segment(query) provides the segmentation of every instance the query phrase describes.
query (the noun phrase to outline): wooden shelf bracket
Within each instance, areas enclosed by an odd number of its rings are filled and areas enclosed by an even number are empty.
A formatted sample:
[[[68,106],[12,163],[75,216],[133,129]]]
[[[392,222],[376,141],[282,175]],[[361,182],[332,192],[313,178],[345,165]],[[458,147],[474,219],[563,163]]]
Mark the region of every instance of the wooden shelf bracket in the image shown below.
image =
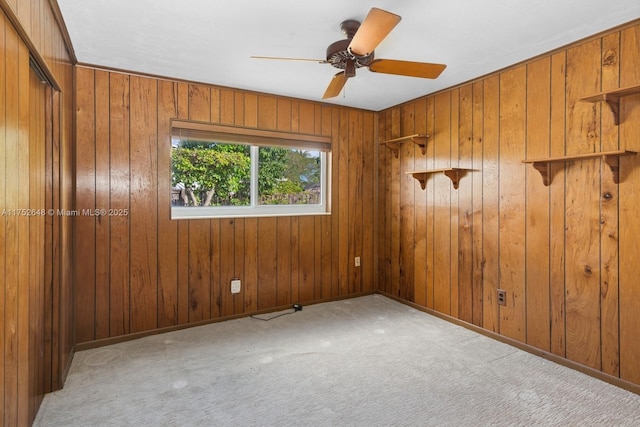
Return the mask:
[[[411,175],[417,180],[418,180],[423,190],[426,188],[426,183],[428,179],[429,175],[442,172],[445,175],[451,179],[454,189],[458,189],[460,179],[465,175],[468,169],[460,168],[444,168],[442,169],[426,170],[405,172],[407,175]]]
[[[537,161],[532,163],[532,165],[540,174],[542,178],[544,186],[549,186],[551,182],[552,178],[551,173],[551,162],[545,161]]]
[[[380,143],[385,145],[394,152],[394,155],[397,159],[399,155],[399,150],[400,144],[405,143],[403,142],[411,141],[420,147],[423,155],[426,154],[426,150],[427,140],[430,136],[425,134],[416,134],[393,139],[384,141]]]
[[[614,119],[614,124],[617,126],[620,122],[620,117],[619,110],[620,112],[619,102],[620,98],[619,96],[603,94],[603,100],[609,107],[613,115]]]
[[[454,189],[458,189],[460,178],[467,172],[463,169],[453,168],[452,169],[443,171],[443,173],[451,179],[453,186]]]
[[[606,91],[579,99],[585,102],[604,102],[607,104],[613,115],[615,126],[619,125],[620,121],[620,97],[628,95],[631,95],[640,93],[640,85],[636,85],[627,87],[608,91]]]
[[[612,179],[614,183],[618,184],[619,182],[619,157],[621,156],[613,155],[603,155],[603,160],[609,167],[612,173]]]
[[[603,160],[609,167],[612,173],[612,179],[614,183],[618,184],[620,180],[619,173],[619,159],[621,156],[636,155],[638,152],[626,150],[618,150],[616,151],[602,152],[568,156],[544,158],[538,159],[522,160],[523,163],[531,163],[534,168],[539,172],[542,178],[544,186],[549,186],[552,181],[552,172],[551,163],[563,162],[584,159],[591,159],[601,157]]]

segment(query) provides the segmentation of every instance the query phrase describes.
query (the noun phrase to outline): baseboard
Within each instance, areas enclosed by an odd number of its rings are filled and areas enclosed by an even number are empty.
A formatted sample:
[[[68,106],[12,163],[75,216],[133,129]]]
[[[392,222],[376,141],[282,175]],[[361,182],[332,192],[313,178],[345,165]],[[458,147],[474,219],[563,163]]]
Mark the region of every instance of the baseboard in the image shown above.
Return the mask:
[[[514,347],[558,364],[575,370],[618,387],[639,395],[640,395],[640,385],[638,385],[587,366],[578,363],[554,354],[485,329],[453,317],[419,305],[383,291],[377,291],[377,293],[384,296],[411,307],[444,320]]]
[[[82,351],[133,340],[149,336],[191,328],[235,319],[264,314],[291,309],[293,304],[311,305],[348,299],[375,294],[377,291],[368,291],[341,296],[309,301],[302,303],[296,301],[291,304],[274,307],[266,309],[243,313],[195,322],[161,328],[119,336],[75,344],[74,351]]]
[[[63,368],[62,372],[61,373],[59,381],[60,381],[60,389],[62,389],[63,388],[65,383],[72,364],[73,358],[76,351],[76,347],[74,346],[73,346],[67,359],[67,362]]]

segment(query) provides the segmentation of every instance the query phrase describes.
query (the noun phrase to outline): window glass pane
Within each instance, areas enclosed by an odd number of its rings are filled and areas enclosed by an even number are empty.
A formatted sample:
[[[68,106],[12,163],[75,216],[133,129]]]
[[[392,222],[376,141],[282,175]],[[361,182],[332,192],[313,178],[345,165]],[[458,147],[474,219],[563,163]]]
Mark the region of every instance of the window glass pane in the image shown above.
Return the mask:
[[[205,141],[172,139],[172,206],[204,207],[211,206],[250,206],[250,188],[251,166],[250,146],[242,144],[230,144]]]
[[[258,205],[317,205],[321,203],[321,157],[319,151],[291,148],[267,147],[259,147],[258,184]]]

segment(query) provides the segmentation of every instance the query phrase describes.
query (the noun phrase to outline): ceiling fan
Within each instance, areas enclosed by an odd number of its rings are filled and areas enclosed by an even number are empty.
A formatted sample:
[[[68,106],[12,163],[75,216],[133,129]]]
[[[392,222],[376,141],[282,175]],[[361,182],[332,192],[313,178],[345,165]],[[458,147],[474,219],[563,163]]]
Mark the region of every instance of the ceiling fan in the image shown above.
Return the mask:
[[[357,68],[366,67],[373,72],[433,79],[437,78],[445,68],[445,64],[439,64],[374,58],[374,50],[381,42],[401,20],[400,16],[384,10],[374,7],[369,12],[362,23],[355,20],[346,20],[341,23],[341,30],[348,38],[332,43],[327,49],[326,60],[276,57],[254,56],[250,58],[261,59],[292,60],[325,63],[342,70],[333,77],[322,98],[325,99],[337,96],[345,85],[348,79],[355,76]]]

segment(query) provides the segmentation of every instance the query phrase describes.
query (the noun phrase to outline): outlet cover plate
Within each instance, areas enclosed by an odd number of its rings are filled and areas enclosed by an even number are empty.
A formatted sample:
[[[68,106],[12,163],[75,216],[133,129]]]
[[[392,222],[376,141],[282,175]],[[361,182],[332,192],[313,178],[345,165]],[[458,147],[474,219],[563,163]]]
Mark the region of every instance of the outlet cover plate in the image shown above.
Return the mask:
[[[234,294],[239,293],[241,289],[241,281],[238,279],[233,279],[231,282],[231,293]]]

